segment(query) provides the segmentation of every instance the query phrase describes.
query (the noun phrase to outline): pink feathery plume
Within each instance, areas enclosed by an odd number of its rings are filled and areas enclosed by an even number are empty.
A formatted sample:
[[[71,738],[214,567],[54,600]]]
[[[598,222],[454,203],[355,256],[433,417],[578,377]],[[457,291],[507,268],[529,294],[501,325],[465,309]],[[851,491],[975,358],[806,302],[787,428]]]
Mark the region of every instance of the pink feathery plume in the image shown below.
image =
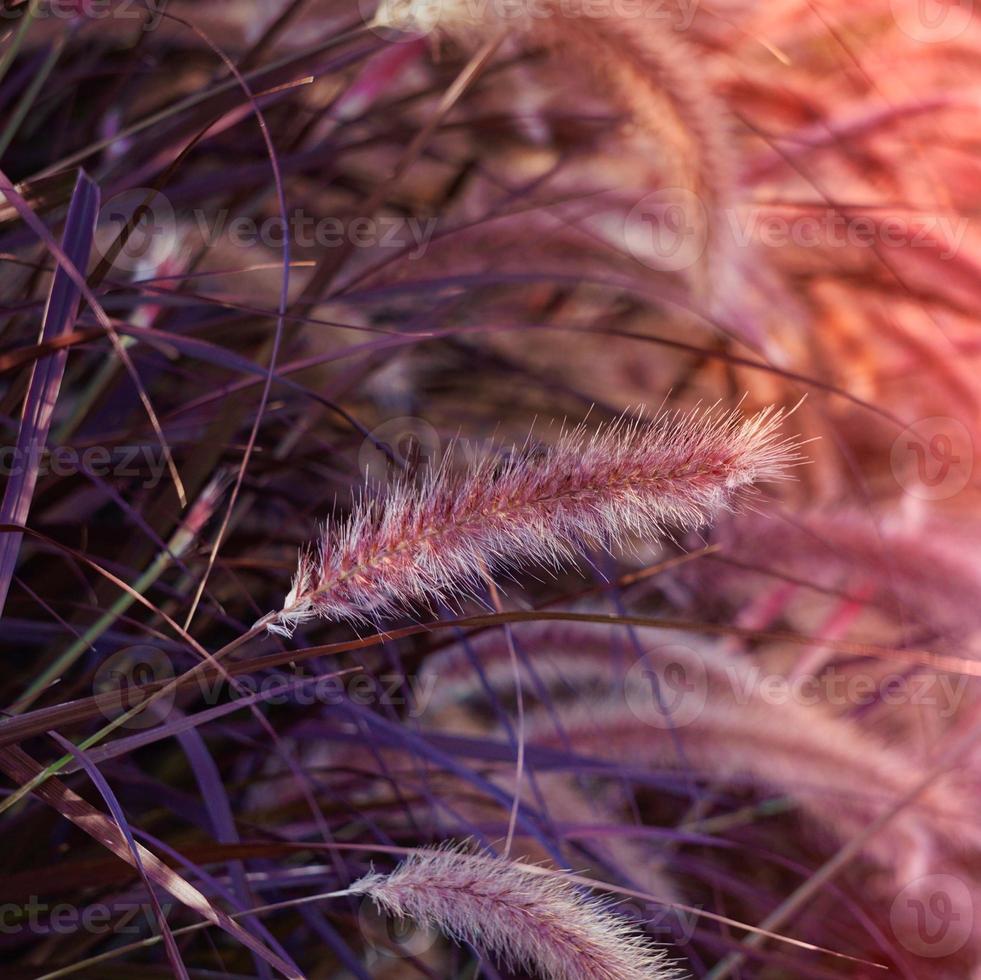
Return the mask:
[[[528,654],[519,660],[518,676],[525,691],[534,695],[544,689],[552,699],[577,698],[586,693],[609,692],[637,658],[627,628],[616,628],[607,623],[576,621],[515,622],[508,627],[516,643]],[[464,703],[492,692],[500,694],[513,688],[515,676],[505,638],[499,629],[469,636],[465,643],[454,644],[427,657],[421,668],[421,676],[431,679],[432,693],[427,702],[427,711],[435,713],[450,705]],[[688,634],[665,629],[631,627],[643,651],[653,647],[685,650],[691,641]],[[600,607],[580,606],[574,612],[606,614]]]
[[[452,0],[436,5],[423,0],[382,0],[377,14],[379,23],[409,31],[449,36],[464,46],[510,36],[526,46],[556,50],[562,59],[588,77],[648,135],[659,158],[661,186],[684,212],[692,235],[707,255],[692,257],[701,268],[698,288],[719,300],[724,286],[732,284],[729,267],[735,257],[732,243],[725,243],[723,213],[733,203],[737,165],[733,150],[733,123],[703,68],[698,49],[688,45],[689,32],[679,31],[667,16],[638,17],[613,9],[605,13],[586,4],[575,12],[558,0],[542,0],[534,13],[475,4]],[[731,307],[736,293],[728,291],[723,294]]]
[[[546,980],[676,980],[680,975],[664,953],[599,901],[585,897],[561,872],[550,872],[504,859],[470,854],[454,849],[429,849],[415,852],[390,875],[371,874],[354,883],[348,891],[370,897],[379,908],[399,917],[407,916],[495,957],[507,968],[528,969]]]
[[[522,685],[531,692],[543,685],[550,698],[549,707],[529,714],[529,742],[569,747],[606,758],[635,760],[639,765],[676,766],[690,763],[700,774],[723,780],[744,780],[788,794],[816,825],[840,839],[855,835],[925,775],[921,765],[848,719],[839,717],[821,704],[803,703],[794,693],[793,680],[763,673],[749,658],[725,652],[722,646],[672,631],[643,628],[634,630],[643,660],[601,623],[514,624],[515,640],[534,651],[532,662],[520,665]],[[978,843],[969,799],[955,780],[943,779],[928,789],[865,848],[866,856],[905,883],[923,875],[942,855],[953,856],[973,849]],[[464,650],[453,647],[434,656],[425,669],[439,677],[439,691],[429,703],[430,711],[477,696],[488,688],[500,697],[513,689],[515,678],[498,635],[490,633],[474,638],[469,647],[482,666],[479,678]],[[674,710],[663,716],[645,680],[649,671],[667,685],[664,696]],[[671,671],[681,671],[685,683],[682,697],[665,681]]]
[[[591,434],[582,426],[561,433],[555,444],[539,452],[515,452],[505,459],[487,457],[459,475],[442,466],[429,471],[420,485],[401,481],[379,499],[358,501],[347,520],[327,527],[318,545],[301,556],[293,586],[272,628],[287,632],[314,618],[365,619],[394,611],[418,600],[450,600],[461,590],[472,589],[490,569],[531,564],[551,566],[574,560],[586,544],[616,544],[631,536],[650,540],[663,536],[669,529],[688,530],[703,526],[722,510],[731,508],[756,482],[780,479],[799,458],[796,443],[779,435],[785,412],[770,408],[746,419],[734,411],[711,410],[688,413],[664,413],[647,422],[624,419]]]
[[[745,563],[765,574],[791,576],[822,589],[843,589],[851,594],[869,589],[869,601],[899,622],[924,627],[945,640],[957,641],[977,630],[981,621],[978,598],[981,593],[981,565],[975,557],[979,535],[976,522],[944,520],[933,515],[929,520],[916,521],[899,512],[884,514],[879,520],[853,510],[832,510],[793,515],[793,521],[744,518],[721,525],[714,534],[726,557],[740,563],[729,567],[719,563],[683,569],[682,579],[714,593],[757,581],[746,574]]]
[[[846,719],[836,716],[819,705],[801,703],[775,679],[757,674],[745,658],[726,655],[708,643],[693,645],[656,645],[645,648],[644,668],[663,678],[668,670],[681,668],[687,685],[682,698],[672,691],[664,696],[672,700],[669,724],[645,682],[632,671],[608,693],[586,704],[553,702],[551,711],[536,711],[529,716],[528,743],[569,748],[610,760],[630,759],[636,766],[691,766],[699,773],[719,780],[746,781],[783,792],[796,801],[811,820],[834,837],[845,840],[857,834],[923,778],[925,770],[917,762]],[[865,846],[865,856],[902,883],[917,880],[941,859],[975,851],[978,841],[970,802],[954,779],[941,779],[928,788]]]

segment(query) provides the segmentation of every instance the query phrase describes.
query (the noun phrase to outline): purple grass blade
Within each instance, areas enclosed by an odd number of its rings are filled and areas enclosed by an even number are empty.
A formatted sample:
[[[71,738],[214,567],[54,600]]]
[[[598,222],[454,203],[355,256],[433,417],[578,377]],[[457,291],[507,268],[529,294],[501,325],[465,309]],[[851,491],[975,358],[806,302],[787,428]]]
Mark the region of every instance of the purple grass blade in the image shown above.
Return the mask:
[[[247,948],[257,952],[289,980],[301,980],[302,976],[293,966],[275,954],[222,910],[211,903],[195,888],[149,851],[141,851],[141,861],[152,880],[213,925],[219,927]],[[113,820],[89,804],[56,778],[36,785],[34,792],[36,796],[119,858],[134,867],[131,849],[133,842],[127,841],[122,831]],[[22,784],[34,780],[43,771],[38,763],[17,745],[0,749],[0,768],[13,782]]]
[[[236,912],[242,912],[246,909],[241,906],[235,894],[223,886],[219,880],[208,872],[204,867],[189,860],[178,850],[170,846],[166,842],[144,830],[139,829],[135,832],[142,842],[153,847],[173,860],[175,867],[181,867],[192,874],[196,880],[233,906]],[[261,940],[267,943],[270,949],[292,966],[296,966],[285,949],[257,916],[242,918]]]
[[[191,726],[176,736],[188,760],[198,786],[217,840],[221,843],[240,843],[240,838],[232,813],[232,808],[222,779],[220,770],[199,731]],[[247,882],[244,865],[240,860],[228,861],[228,869],[235,893],[244,908],[254,903]],[[269,966],[253,953],[253,960],[259,977],[268,980],[272,977]],[[243,920],[245,927],[255,931],[257,927],[257,920],[253,917],[248,917]]]
[[[16,458],[21,464],[12,468],[0,507],[0,522],[22,524],[26,522],[38,475],[37,460],[45,445],[69,354],[65,349],[36,361],[32,370],[18,432]],[[68,209],[62,244],[64,251],[76,268],[84,269],[87,265],[93,239],[100,198],[98,186],[81,170]],[[60,265],[54,275],[43,318],[39,342],[49,341],[72,330],[79,311],[80,291]],[[0,537],[0,615],[3,610],[18,557],[22,534],[6,533]]]
[[[181,958],[175,939],[167,922],[166,917],[143,863],[142,859],[131,829],[120,804],[105,778],[96,766],[69,740],[55,732],[50,732],[51,737],[77,760],[100,793],[120,831],[124,836],[134,860],[134,864],[142,879],[153,907],[171,965],[176,975],[183,980],[189,980],[189,976]]]
[[[184,733],[195,730],[207,723],[262,702],[288,694],[305,686],[320,683],[327,679],[339,678],[357,672],[356,667],[344,671],[288,679],[282,683],[268,686],[252,694],[240,694],[228,702],[191,714],[173,712],[168,721],[151,729],[114,740],[106,744],[89,749],[86,754],[89,760],[98,763],[122,756],[169,737],[181,738]],[[74,764],[70,764],[66,772],[78,771]]]

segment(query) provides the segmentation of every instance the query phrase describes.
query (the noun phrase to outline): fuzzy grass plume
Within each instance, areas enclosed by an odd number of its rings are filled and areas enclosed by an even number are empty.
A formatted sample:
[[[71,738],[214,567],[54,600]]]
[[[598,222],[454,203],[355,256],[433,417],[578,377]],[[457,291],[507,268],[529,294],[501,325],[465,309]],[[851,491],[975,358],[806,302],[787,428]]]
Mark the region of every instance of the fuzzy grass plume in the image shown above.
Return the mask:
[[[369,896],[379,908],[399,917],[407,916],[491,955],[508,968],[529,969],[544,980],[677,980],[681,975],[658,949],[600,902],[585,897],[562,874],[542,871],[504,859],[470,854],[453,849],[423,849],[412,854],[391,875],[371,874],[354,883],[349,893]]]
[[[644,654],[639,662],[612,639],[609,628],[589,622],[514,625],[517,641],[534,652],[534,663],[518,665],[522,683],[531,693],[543,688],[549,705],[529,714],[529,741],[553,747],[567,747],[608,759],[630,759],[641,765],[672,767],[690,765],[698,774],[727,782],[743,782],[778,790],[797,802],[812,824],[839,840],[852,837],[925,775],[922,767],[849,719],[836,716],[820,705],[797,702],[789,678],[782,687],[774,675],[765,675],[751,660],[687,635],[659,629],[635,630]],[[924,876],[934,862],[977,844],[969,801],[955,783],[945,779],[929,789],[866,847],[866,856],[903,883]],[[470,649],[482,666],[479,678],[462,648],[453,647],[436,655],[426,667],[441,679],[441,691],[428,705],[435,713],[452,701],[460,703],[481,694],[508,695],[514,688],[514,675],[501,634],[493,632],[474,638]],[[673,734],[632,665],[641,664],[664,680],[669,669],[681,667],[689,687],[673,706],[676,726]]]
[[[412,33],[445,35],[466,46],[511,36],[522,46],[555,51],[560,59],[593,79],[611,103],[624,112],[651,141],[657,155],[662,189],[676,196],[675,203],[684,209],[689,229],[706,254],[695,256],[697,290],[714,300],[731,278],[732,247],[725,242],[723,214],[735,198],[737,165],[732,151],[734,124],[698,64],[699,50],[685,40],[686,33],[659,10],[650,16],[633,16],[620,12],[606,12],[550,0],[521,9],[520,5],[474,5],[461,0],[382,0],[377,15],[377,24]]]
[[[677,725],[673,734],[646,684],[631,675],[600,698],[552,702],[551,711],[536,710],[528,718],[528,739],[531,744],[570,748],[610,760],[628,759],[638,766],[670,767],[689,766],[700,775],[736,784],[742,782],[777,790],[797,802],[813,824],[840,841],[856,835],[924,777],[923,766],[848,719],[835,716],[823,706],[797,702],[789,685],[777,686],[771,677],[764,695],[762,677],[745,658],[726,654],[705,642],[697,646],[657,645],[645,649],[644,663],[662,678],[670,667],[682,666],[690,687],[671,709]],[[972,806],[956,780],[944,779],[928,788],[865,847],[865,855],[902,885],[920,879],[939,861],[976,848],[978,837],[971,818]],[[571,669],[574,656],[567,653],[564,664]],[[589,661],[594,670],[603,669],[600,660]],[[582,633],[580,644],[589,643],[589,632]]]
[[[554,445],[539,452],[515,452],[505,459],[486,458],[459,475],[444,465],[433,469],[419,485],[401,481],[378,500],[361,499],[345,521],[327,526],[317,546],[302,555],[293,586],[272,628],[287,632],[312,618],[363,619],[389,613],[416,601],[450,600],[462,590],[472,590],[490,569],[531,564],[551,566],[574,560],[586,544],[614,545],[627,538],[656,539],[673,529],[688,530],[705,525],[719,512],[732,507],[756,482],[780,479],[799,458],[795,442],[780,435],[783,410],[767,409],[748,419],[733,411],[711,410],[689,413],[663,413],[648,422],[624,419],[592,433],[580,426],[562,433]]]

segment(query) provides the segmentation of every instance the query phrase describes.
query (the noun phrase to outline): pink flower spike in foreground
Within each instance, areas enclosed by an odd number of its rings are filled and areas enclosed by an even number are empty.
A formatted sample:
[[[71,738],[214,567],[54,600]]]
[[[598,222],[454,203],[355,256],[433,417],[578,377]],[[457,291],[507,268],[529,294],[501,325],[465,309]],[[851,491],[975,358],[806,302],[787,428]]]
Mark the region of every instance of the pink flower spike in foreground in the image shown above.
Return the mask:
[[[473,855],[449,848],[415,852],[390,875],[371,874],[354,883],[348,891],[370,897],[380,909],[399,917],[408,916],[494,957],[507,968],[527,969],[546,980],[672,980],[681,976],[671,965],[666,955],[631,927],[627,920],[610,912],[601,902],[584,897],[561,872],[552,872],[498,858]]]
[[[462,591],[472,590],[486,571],[528,565],[553,566],[572,561],[590,544],[616,545],[630,538],[652,541],[671,531],[687,531],[705,525],[721,511],[732,508],[756,483],[783,478],[790,466],[800,461],[797,443],[780,435],[784,412],[770,407],[747,419],[735,411],[708,410],[689,413],[663,413],[651,421],[622,420],[592,433],[582,426],[563,432],[554,444],[540,452],[485,459],[459,475],[441,466],[430,471],[421,484],[399,483],[378,500],[360,500],[345,521],[327,526],[319,542],[301,556],[293,587],[271,628],[288,633],[298,624],[317,618],[368,620],[420,601],[451,600]]]

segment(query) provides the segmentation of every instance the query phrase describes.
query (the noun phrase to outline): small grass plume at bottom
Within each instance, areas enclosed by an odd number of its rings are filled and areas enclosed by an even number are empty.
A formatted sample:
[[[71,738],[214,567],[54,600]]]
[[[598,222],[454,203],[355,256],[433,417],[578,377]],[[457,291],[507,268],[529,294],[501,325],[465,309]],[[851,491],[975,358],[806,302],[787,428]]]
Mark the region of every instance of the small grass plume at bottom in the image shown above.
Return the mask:
[[[508,968],[529,968],[544,980],[680,980],[681,976],[664,954],[602,903],[585,897],[558,872],[549,872],[503,859],[472,854],[453,848],[416,851],[389,875],[370,874],[351,886],[350,892],[369,896],[378,907],[398,917],[409,916],[495,957]]]

